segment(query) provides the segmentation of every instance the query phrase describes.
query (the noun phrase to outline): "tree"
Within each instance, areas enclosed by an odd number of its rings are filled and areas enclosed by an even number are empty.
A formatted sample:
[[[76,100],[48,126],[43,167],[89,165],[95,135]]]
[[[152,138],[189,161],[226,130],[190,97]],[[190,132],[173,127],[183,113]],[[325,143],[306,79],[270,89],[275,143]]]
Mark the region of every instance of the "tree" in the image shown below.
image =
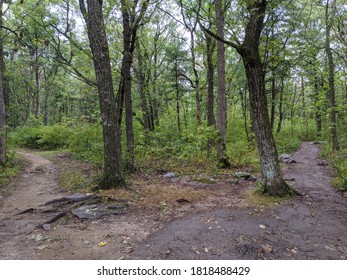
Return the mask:
[[[337,152],[340,148],[338,139],[337,128],[337,111],[336,107],[335,86],[335,68],[332,51],[331,44],[331,40],[332,18],[336,5],[335,0],[333,0],[331,4],[329,0],[327,0],[326,5],[326,12],[325,16],[326,26],[326,40],[325,45],[328,64],[328,70],[329,76],[328,80],[329,86],[329,90],[330,112],[330,121],[331,131],[330,131],[333,150]],[[332,13],[329,12],[331,5]]]
[[[136,45],[137,33],[139,28],[143,23],[142,21],[146,13],[149,4],[149,0],[143,1],[139,11],[136,11],[138,1],[133,1],[121,0],[121,8],[123,20],[123,55],[121,73],[122,78],[120,83],[118,97],[118,104],[119,108],[118,113],[118,121],[120,122],[122,118],[122,111],[121,107],[124,101],[125,105],[125,116],[126,130],[127,148],[126,167],[131,171],[135,171],[134,158],[135,157],[134,144],[133,113],[132,103],[131,82],[131,69],[133,61],[133,56]]]
[[[229,167],[230,165],[226,156],[226,142],[227,120],[227,110],[226,89],[225,82],[226,84],[225,73],[225,47],[222,41],[218,40],[217,45],[217,63],[218,83],[217,87],[218,91],[217,98],[217,119],[216,117],[217,128],[220,134],[220,138],[217,142],[217,156],[218,160],[222,167]],[[224,13],[221,0],[216,0],[215,3],[216,16],[217,34],[218,37],[224,39]]]
[[[265,193],[276,196],[283,196],[292,193],[291,189],[285,182],[281,172],[275,143],[272,132],[269,118],[266,92],[265,87],[265,73],[261,59],[259,48],[261,40],[261,35],[264,25],[264,20],[268,2],[265,0],[254,0],[252,1],[247,1],[248,20],[244,29],[244,37],[242,43],[225,40],[221,35],[215,34],[209,30],[204,29],[220,41],[225,43],[234,48],[241,55],[245,70],[249,92],[251,121],[257,144],[260,161],[262,177],[262,186]]]
[[[5,104],[4,81],[4,33],[2,28],[0,30],[0,163],[1,165],[5,165],[6,161],[6,119]],[[3,5],[5,1],[4,0],[0,0],[0,26],[2,27],[3,25]]]
[[[125,186],[125,182],[123,170],[121,151],[121,133],[120,126],[117,120],[117,109],[115,100],[109,51],[104,22],[102,5],[104,1],[96,0],[79,0],[80,8],[83,16],[86,23],[88,36],[93,57],[94,67],[96,77],[102,121],[104,148],[104,166],[102,179],[98,186],[102,189],[106,189]]]

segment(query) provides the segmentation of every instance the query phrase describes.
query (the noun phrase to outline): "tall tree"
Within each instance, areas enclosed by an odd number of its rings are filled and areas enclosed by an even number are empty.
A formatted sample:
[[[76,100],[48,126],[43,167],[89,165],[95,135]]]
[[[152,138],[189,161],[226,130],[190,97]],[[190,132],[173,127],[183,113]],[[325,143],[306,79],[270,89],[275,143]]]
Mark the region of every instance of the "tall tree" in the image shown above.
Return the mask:
[[[218,160],[222,167],[229,167],[230,164],[225,153],[226,151],[226,142],[227,120],[227,102],[226,98],[225,61],[225,47],[222,41],[218,40],[217,45],[217,64],[218,82],[217,87],[218,91],[217,98],[217,128],[220,134],[220,138],[217,142],[217,156]],[[224,39],[224,12],[221,0],[216,0],[215,3],[216,16],[217,34],[218,37]]]
[[[326,1],[326,12],[325,16],[326,26],[326,40],[325,45],[328,64],[329,82],[329,89],[330,111],[330,123],[331,131],[330,131],[333,150],[338,151],[340,148],[338,139],[337,126],[337,113],[335,91],[335,67],[332,50],[331,45],[331,32],[333,20],[333,16],[336,8],[336,0],[334,0],[331,2],[331,4],[329,0]]]
[[[94,67],[96,77],[102,121],[104,149],[104,163],[103,176],[99,186],[102,189],[106,189],[125,186],[125,182],[123,170],[121,150],[121,133],[120,126],[117,120],[117,111],[114,93],[112,74],[108,43],[105,28],[103,14],[103,1],[99,0],[79,0],[80,8],[86,24],[89,41],[93,57]]]
[[[125,105],[125,117],[126,129],[127,149],[126,166],[130,171],[134,171],[135,167],[134,163],[135,159],[134,142],[133,113],[131,87],[131,69],[133,61],[133,56],[136,45],[136,41],[138,29],[143,23],[143,19],[146,13],[149,4],[149,0],[142,1],[138,12],[137,7],[139,1],[135,0],[128,1],[126,0],[121,0],[121,8],[123,20],[123,55],[121,73],[122,78],[121,79],[118,96],[118,116],[119,122],[122,118],[122,111],[121,107],[124,101]]]
[[[249,92],[251,121],[257,144],[261,167],[263,191],[275,196],[283,196],[293,192],[284,180],[280,168],[275,142],[273,136],[268,112],[268,108],[265,84],[265,73],[259,50],[261,39],[261,34],[264,26],[264,22],[268,1],[264,0],[253,0],[247,2],[248,19],[245,25],[243,43],[225,40],[220,34],[215,34],[209,30],[205,30],[222,42],[223,42],[236,49],[243,59]]]
[[[1,165],[5,165],[6,161],[6,121],[5,104],[4,81],[4,33],[2,28],[1,27],[0,30],[0,163]],[[2,27],[3,25],[3,5],[5,1],[6,0],[0,0],[0,26]]]

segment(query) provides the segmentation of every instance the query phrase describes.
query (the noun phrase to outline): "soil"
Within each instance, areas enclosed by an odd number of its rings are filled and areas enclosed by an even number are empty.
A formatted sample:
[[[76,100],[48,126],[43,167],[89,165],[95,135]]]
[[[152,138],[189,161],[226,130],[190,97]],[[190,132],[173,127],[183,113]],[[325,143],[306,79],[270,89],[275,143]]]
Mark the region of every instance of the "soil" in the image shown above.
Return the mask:
[[[164,179],[160,176],[154,181],[169,195],[165,199],[171,203],[159,203],[157,207],[144,207],[140,198],[138,203],[131,203],[125,214],[105,216],[99,219],[89,220],[82,220],[69,214],[54,222],[46,230],[39,226],[50,218],[49,214],[34,210],[19,214],[25,210],[38,209],[48,201],[71,194],[59,187],[57,179],[59,168],[50,161],[35,153],[28,151],[22,153],[32,164],[11,183],[9,193],[0,199],[0,259],[336,259],[347,259],[347,202],[344,194],[337,191],[330,185],[334,174],[327,162],[319,158],[320,146],[309,142],[303,142],[299,150],[291,156],[296,162],[283,166],[284,176],[303,196],[267,205],[252,204],[248,198],[249,190],[254,189],[255,182],[232,180],[228,174],[211,184],[205,183],[195,183],[184,178]],[[185,195],[177,200],[177,191]],[[146,194],[154,191],[155,187],[146,190]]]

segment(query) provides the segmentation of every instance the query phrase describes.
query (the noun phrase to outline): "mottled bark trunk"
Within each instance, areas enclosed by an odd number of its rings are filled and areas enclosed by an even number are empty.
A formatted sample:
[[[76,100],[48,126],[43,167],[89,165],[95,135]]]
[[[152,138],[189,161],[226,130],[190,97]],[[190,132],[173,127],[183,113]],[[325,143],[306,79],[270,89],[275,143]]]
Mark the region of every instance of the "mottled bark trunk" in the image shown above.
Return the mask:
[[[133,171],[135,170],[134,161],[135,154],[134,149],[134,141],[133,118],[132,96],[131,89],[131,69],[133,57],[132,42],[132,32],[130,24],[130,19],[129,8],[125,0],[122,0],[121,3],[122,8],[123,24],[123,49],[124,47],[123,56],[122,75],[123,83],[125,110],[126,135],[127,145],[126,167],[128,170]]]
[[[321,136],[322,130],[322,122],[321,109],[319,92],[320,92],[320,80],[318,76],[315,77],[314,86],[315,104],[315,113],[316,129],[316,133],[318,138],[322,137]]]
[[[195,90],[196,111],[196,118],[199,126],[201,126],[202,122],[201,111],[201,107],[200,88],[200,84],[198,72],[196,68],[196,64],[195,45],[195,41],[194,34],[195,28],[190,32],[191,34],[191,47],[192,63],[195,80],[194,82]]]
[[[181,128],[180,103],[180,96],[179,83],[178,79],[179,75],[178,70],[178,62],[176,57],[175,64],[175,82],[176,100],[176,109],[177,123],[177,127],[179,131],[180,132],[181,132]]]
[[[276,132],[279,133],[281,132],[283,120],[284,118],[283,105],[284,87],[284,79],[282,76],[281,83],[280,93],[279,102],[279,109],[278,115],[279,113],[279,118]]]
[[[5,104],[4,83],[4,39],[2,29],[0,29],[0,163],[1,165],[5,165],[6,161],[6,138],[7,140],[6,133],[6,121]],[[3,6],[3,1],[0,1],[0,24],[2,27],[3,21],[3,14],[2,10]]]
[[[275,120],[276,102],[276,94],[277,96],[276,87],[276,82],[274,72],[272,76],[271,89],[271,129],[275,128],[274,127]]]
[[[148,106],[146,91],[147,91],[147,87],[145,83],[145,80],[143,66],[143,57],[142,55],[140,45],[138,40],[137,42],[137,48],[138,56],[137,54],[138,64],[137,74],[138,78],[138,84],[139,94],[141,99],[142,117],[143,126],[146,131],[152,130],[151,129],[151,123],[150,114]]]
[[[41,103],[40,90],[41,86],[40,81],[40,74],[39,57],[39,53],[37,47],[35,50],[35,67],[34,65],[35,71],[35,110],[35,114],[36,118],[39,118],[41,114]]]
[[[113,86],[112,75],[108,44],[105,29],[102,10],[102,1],[96,0],[87,0],[87,8],[86,10],[85,0],[79,0],[81,10],[86,22],[89,41],[93,56],[94,67],[96,76],[102,122],[104,149],[104,163],[103,176],[99,186],[102,189],[107,189],[125,186],[121,153],[121,147],[120,128],[117,122],[116,105]]]
[[[334,78],[335,74],[335,67],[331,45],[331,37],[332,21],[331,16],[329,13],[330,1],[327,1],[326,6],[326,53],[328,62],[329,84],[329,90],[330,112],[330,125],[331,129],[330,131],[333,150],[336,151],[340,150],[340,147],[338,139],[337,126],[337,113],[335,93],[335,82]],[[336,9],[335,4],[336,1],[332,1],[332,10]]]
[[[214,73],[213,56],[214,48],[212,38],[210,35],[206,34],[206,48],[207,70],[207,125],[209,126],[213,126],[217,123],[216,122],[214,114],[214,105],[215,101],[214,90]]]
[[[218,86],[217,109],[217,128],[220,134],[220,137],[216,144],[217,146],[217,157],[221,167],[229,167],[230,164],[225,153],[226,151],[226,143],[227,121],[227,105],[226,96],[225,73],[225,50],[224,43],[220,41],[217,41],[217,60],[218,68],[217,66],[218,78]],[[217,34],[220,38],[224,39],[224,14],[221,0],[216,0],[215,3],[216,14]]]
[[[290,187],[285,183],[281,172],[275,143],[272,132],[269,118],[265,85],[265,74],[259,53],[260,35],[263,27],[263,23],[267,4],[267,1],[256,1],[248,7],[250,15],[248,23],[245,32],[245,38],[243,44],[237,49],[242,57],[245,68],[249,91],[251,120],[257,144],[260,161],[264,192],[277,196],[282,196],[291,192]]]

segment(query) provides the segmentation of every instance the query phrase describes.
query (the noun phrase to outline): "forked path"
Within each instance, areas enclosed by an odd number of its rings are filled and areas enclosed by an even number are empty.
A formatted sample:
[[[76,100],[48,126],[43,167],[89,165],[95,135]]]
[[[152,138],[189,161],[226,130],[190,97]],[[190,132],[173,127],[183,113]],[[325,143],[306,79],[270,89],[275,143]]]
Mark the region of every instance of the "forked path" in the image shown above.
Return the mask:
[[[302,197],[296,198],[281,204],[267,207],[259,207],[251,206],[244,208],[233,208],[217,209],[189,215],[181,219],[174,221],[161,230],[153,234],[148,240],[137,247],[133,253],[133,258],[144,259],[336,259],[347,259],[347,205],[346,198],[331,186],[332,170],[319,158],[320,146],[304,141],[298,151],[293,154],[296,163],[289,165],[284,172],[287,179],[291,179],[296,189],[303,193]]]
[[[225,207],[206,207],[168,223],[158,221],[155,214],[131,212],[125,215],[107,217],[93,221],[81,220],[70,216],[53,223],[51,229],[45,231],[40,225],[45,222],[50,214],[37,211],[25,211],[32,209],[37,209],[46,202],[66,195],[57,184],[58,170],[50,161],[30,152],[23,152],[24,156],[31,161],[31,165],[11,184],[9,194],[0,198],[0,259],[188,259],[347,259],[347,205],[346,198],[331,186],[332,170],[319,156],[319,146],[305,141],[293,156],[297,162],[286,166],[284,174],[303,195],[280,204],[265,207],[257,206],[245,206],[245,203],[235,203],[235,195],[239,195],[237,201],[245,201],[238,192],[233,195],[224,195]],[[240,184],[236,187],[240,189],[244,185]]]

